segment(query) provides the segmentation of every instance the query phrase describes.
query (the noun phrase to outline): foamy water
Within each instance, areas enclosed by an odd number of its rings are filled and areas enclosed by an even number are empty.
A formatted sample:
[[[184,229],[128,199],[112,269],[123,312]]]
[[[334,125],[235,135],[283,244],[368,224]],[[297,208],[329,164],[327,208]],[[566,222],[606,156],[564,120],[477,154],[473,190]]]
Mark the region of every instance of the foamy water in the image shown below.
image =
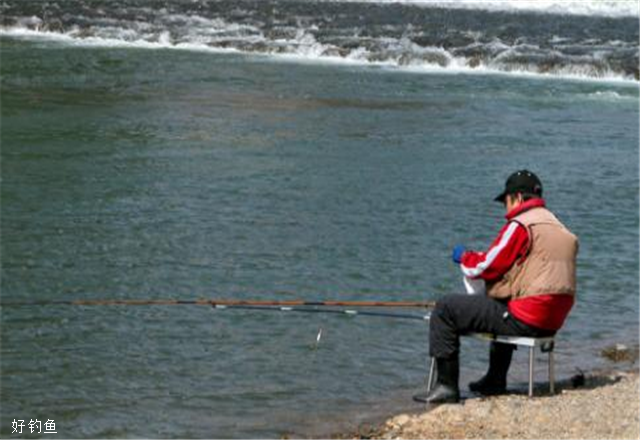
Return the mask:
[[[549,2],[538,3],[524,2],[472,2],[456,3],[432,2],[387,4],[376,2],[367,5],[349,2],[245,2],[237,4],[225,0],[204,5],[181,3],[158,9],[141,2],[124,2],[122,7],[112,10],[107,2],[102,8],[88,9],[82,0],[74,0],[54,7],[16,4],[2,7],[5,17],[0,28],[0,36],[19,38],[42,38],[67,44],[180,49],[219,52],[238,52],[290,61],[309,61],[391,67],[408,71],[528,75],[548,77],[627,81],[638,79],[638,21],[631,18],[632,2],[615,3]],[[540,18],[540,11],[557,12]],[[616,20],[615,27],[608,20]]]

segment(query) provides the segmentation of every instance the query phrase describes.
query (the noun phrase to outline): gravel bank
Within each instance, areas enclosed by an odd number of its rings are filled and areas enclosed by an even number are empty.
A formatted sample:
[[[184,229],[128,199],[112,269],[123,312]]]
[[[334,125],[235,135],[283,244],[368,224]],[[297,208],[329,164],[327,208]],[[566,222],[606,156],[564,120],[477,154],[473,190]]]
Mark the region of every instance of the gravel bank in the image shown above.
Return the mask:
[[[405,438],[451,439],[491,439],[495,438],[524,439],[640,439],[639,379],[637,370],[587,376],[577,389],[574,383],[568,382],[560,385],[560,390],[556,395],[531,399],[524,395],[509,395],[487,398],[469,398],[459,405],[441,405],[430,411],[416,415],[399,415],[387,421],[380,429],[369,434],[373,437],[386,439]]]

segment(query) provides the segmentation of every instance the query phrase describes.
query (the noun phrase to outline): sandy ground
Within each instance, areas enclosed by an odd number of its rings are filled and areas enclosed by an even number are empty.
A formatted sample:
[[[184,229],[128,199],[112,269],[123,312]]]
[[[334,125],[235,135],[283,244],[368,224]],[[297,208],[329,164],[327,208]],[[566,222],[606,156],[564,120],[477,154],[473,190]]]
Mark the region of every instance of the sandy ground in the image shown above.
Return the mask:
[[[559,392],[553,396],[543,395],[530,399],[525,395],[515,394],[486,398],[470,398],[457,405],[440,405],[421,414],[413,415],[403,414],[390,419],[382,426],[364,436],[387,439],[403,438],[454,439],[566,439],[640,439],[640,400],[638,371],[634,369],[626,372],[621,371],[589,375],[579,382],[569,381],[559,384]]]

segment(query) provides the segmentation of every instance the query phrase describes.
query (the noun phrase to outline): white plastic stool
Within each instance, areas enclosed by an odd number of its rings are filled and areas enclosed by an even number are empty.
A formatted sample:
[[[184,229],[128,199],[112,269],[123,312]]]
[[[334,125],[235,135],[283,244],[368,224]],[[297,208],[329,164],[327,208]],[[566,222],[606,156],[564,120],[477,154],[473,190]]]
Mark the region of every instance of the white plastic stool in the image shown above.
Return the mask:
[[[529,348],[529,384],[528,393],[529,397],[533,396],[534,358],[535,348],[540,347],[542,352],[548,353],[548,367],[550,394],[555,394],[555,386],[554,357],[553,352],[555,344],[555,337],[544,337],[540,338],[496,335],[485,333],[471,333],[463,336],[473,337],[478,339],[520,346],[524,346]],[[427,393],[431,390],[435,376],[436,365],[435,358],[431,358],[431,362],[427,384]]]

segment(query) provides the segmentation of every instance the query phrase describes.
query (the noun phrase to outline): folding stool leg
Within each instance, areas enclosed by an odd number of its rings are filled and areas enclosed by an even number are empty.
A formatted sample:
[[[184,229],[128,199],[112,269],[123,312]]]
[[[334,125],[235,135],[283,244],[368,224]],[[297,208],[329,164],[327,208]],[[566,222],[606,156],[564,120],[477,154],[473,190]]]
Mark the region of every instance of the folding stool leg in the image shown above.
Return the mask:
[[[553,349],[551,349],[548,354],[549,356],[549,375],[550,389],[550,393],[551,395],[555,394],[555,381],[554,360],[554,356]]]
[[[534,361],[534,348],[536,347],[530,347],[529,358],[529,386],[528,393],[529,397],[533,397],[533,383]]]
[[[436,367],[436,361],[435,357],[431,357],[431,361],[427,383],[427,392],[430,392],[433,387],[433,383],[435,379]]]

